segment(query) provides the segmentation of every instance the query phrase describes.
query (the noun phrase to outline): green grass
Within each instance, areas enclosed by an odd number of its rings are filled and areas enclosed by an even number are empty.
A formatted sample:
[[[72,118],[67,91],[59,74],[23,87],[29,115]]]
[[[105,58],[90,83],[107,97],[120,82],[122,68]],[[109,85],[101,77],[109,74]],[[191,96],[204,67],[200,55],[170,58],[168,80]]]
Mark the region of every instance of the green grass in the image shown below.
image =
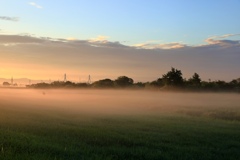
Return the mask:
[[[144,115],[87,115],[76,113],[68,113],[59,110],[57,113],[54,109],[52,112],[41,110],[27,110],[1,108],[0,129],[0,159],[9,160],[13,159],[20,160],[24,160],[28,159],[35,160],[63,160],[68,159],[72,160],[79,159],[152,159],[201,159],[205,160],[212,159],[232,159],[234,160],[240,158],[240,125],[239,121],[232,121],[200,116],[196,117],[182,114],[166,114]]]
[[[240,159],[240,106],[238,94],[180,93],[127,91],[79,90],[44,90],[44,95],[42,90],[0,90],[0,160],[86,160],[91,159],[116,160],[135,159],[140,160],[144,159],[149,160],[153,159],[160,160],[182,159],[183,160],[232,160]]]

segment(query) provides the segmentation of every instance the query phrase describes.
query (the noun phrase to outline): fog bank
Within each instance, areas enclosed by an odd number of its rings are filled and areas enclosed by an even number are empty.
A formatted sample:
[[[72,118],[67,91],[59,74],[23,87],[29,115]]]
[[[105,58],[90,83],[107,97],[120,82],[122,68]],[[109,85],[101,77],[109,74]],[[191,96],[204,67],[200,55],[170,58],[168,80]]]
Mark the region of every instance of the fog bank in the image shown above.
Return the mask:
[[[165,92],[143,91],[112,90],[42,90],[20,89],[0,89],[0,110],[12,110],[18,112],[26,112],[38,114],[52,114],[56,113],[77,115],[145,115],[162,115],[172,113],[178,113],[197,116],[206,115],[213,115],[221,113],[226,113],[231,119],[231,115],[235,119],[240,117],[240,109],[239,94],[207,93],[181,93]]]

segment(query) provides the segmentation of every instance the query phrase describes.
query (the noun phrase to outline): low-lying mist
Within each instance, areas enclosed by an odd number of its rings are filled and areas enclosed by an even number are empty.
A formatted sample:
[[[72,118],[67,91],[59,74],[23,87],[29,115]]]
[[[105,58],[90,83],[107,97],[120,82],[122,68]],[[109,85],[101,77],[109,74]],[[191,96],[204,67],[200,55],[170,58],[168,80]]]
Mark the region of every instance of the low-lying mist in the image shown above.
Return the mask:
[[[11,110],[17,113],[22,112],[28,112],[32,114],[49,114],[48,116],[54,115],[54,113],[60,113],[63,115],[71,115],[73,116],[88,115],[155,115],[180,114],[194,116],[203,116],[227,120],[240,120],[240,94],[210,93],[182,93],[150,91],[115,90],[48,90],[40,89],[42,90],[34,89],[0,89],[0,110]]]

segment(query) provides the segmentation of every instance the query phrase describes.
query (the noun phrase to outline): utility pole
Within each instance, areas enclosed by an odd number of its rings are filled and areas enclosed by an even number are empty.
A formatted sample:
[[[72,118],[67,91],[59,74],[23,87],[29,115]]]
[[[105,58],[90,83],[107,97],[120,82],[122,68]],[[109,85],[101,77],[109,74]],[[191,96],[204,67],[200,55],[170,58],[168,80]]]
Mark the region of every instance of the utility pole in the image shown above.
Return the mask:
[[[67,80],[67,76],[65,72],[64,77],[64,82],[68,81]]]
[[[11,84],[13,87],[13,76],[11,79]]]
[[[88,78],[88,82],[86,83],[91,84],[91,76],[89,74]]]

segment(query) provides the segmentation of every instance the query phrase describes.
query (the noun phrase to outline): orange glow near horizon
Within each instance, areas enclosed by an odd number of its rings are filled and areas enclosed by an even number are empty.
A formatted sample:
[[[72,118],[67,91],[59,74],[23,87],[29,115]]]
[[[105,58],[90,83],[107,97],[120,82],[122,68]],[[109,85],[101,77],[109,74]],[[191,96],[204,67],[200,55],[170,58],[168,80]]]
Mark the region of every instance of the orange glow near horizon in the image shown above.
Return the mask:
[[[4,62],[2,66],[1,68],[0,66],[0,78],[10,79],[13,77],[14,79],[27,78],[33,80],[49,80],[54,81],[63,80],[63,76],[66,72],[67,76],[67,80],[68,80],[76,82],[85,82],[88,80],[88,76],[92,74],[92,81],[95,81],[100,79],[109,78],[116,78],[122,75],[116,75],[117,73],[113,73],[110,75],[115,75],[117,76],[112,76],[108,75],[105,73],[93,68],[94,69],[83,69],[85,70],[80,72],[76,69],[64,69],[64,67],[58,67],[60,68],[55,67],[36,64],[24,63],[26,64],[18,63],[10,63]]]

